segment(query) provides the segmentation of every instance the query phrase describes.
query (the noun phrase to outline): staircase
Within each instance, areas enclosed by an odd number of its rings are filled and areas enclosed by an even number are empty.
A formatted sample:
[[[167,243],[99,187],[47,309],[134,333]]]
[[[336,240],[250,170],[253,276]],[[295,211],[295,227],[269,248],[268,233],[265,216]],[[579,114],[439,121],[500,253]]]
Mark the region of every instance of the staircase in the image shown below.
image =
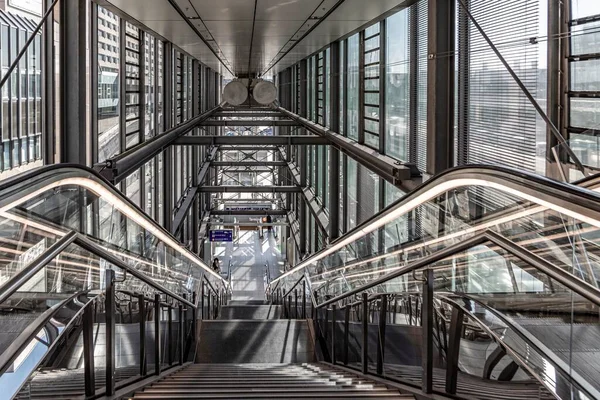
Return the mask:
[[[299,363],[315,361],[314,354],[314,341],[311,337],[307,320],[287,320],[281,319],[281,306],[268,305],[263,302],[255,301],[244,302],[237,301],[223,307],[219,320],[199,321],[198,326],[199,337],[197,350],[196,362],[201,364],[246,363]]]
[[[134,399],[168,399],[173,400],[182,399],[282,399],[286,398],[301,399],[415,399],[410,395],[402,395],[396,390],[329,366],[321,364],[306,363],[302,364],[194,364],[146,388],[141,392],[134,395]]]
[[[150,385],[134,395],[134,399],[287,399],[415,399],[411,396],[402,395],[396,390],[351,373],[346,372],[328,365],[316,363],[313,338],[306,320],[280,320],[281,308],[261,301],[235,301],[222,308],[222,312],[218,320],[198,321],[199,332],[196,363],[189,366]]]

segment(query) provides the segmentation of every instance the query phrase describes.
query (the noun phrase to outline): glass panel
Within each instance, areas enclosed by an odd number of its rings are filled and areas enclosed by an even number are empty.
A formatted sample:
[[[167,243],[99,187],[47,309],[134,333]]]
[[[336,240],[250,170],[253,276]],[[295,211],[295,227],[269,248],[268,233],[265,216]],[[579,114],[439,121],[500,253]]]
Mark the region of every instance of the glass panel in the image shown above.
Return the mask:
[[[574,127],[596,129],[600,127],[600,114],[598,111],[600,108],[600,99],[590,98],[570,98],[570,125]]]
[[[600,21],[596,21],[579,25],[575,25],[571,27],[571,55],[578,55],[600,53]]]
[[[386,53],[386,114],[386,154],[402,161],[408,161],[409,131],[409,107],[410,103],[409,84],[409,53],[408,10],[403,10],[388,18],[386,24],[386,42],[387,46]]]
[[[573,19],[577,19],[600,14],[600,3],[594,0],[571,0],[571,14]]]
[[[576,91],[581,91],[600,92],[600,59],[595,59],[593,60],[589,60],[573,62],[571,64],[571,90]],[[600,33],[600,25],[598,29]]]
[[[356,34],[347,39],[348,45],[348,79],[347,89],[348,105],[347,136],[352,139],[358,140],[359,97],[359,35]]]
[[[120,21],[118,16],[102,7],[98,7],[98,131],[98,161],[100,162],[112,157],[121,152],[121,147],[119,125],[120,110],[119,106],[120,78],[119,48],[120,38]]]

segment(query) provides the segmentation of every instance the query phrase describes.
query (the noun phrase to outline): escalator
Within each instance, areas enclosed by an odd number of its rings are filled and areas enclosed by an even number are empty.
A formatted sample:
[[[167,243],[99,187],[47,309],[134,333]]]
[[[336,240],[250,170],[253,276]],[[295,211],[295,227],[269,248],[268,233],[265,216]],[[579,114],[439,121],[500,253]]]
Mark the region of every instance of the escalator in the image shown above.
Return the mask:
[[[317,354],[336,368],[354,369],[402,385],[403,393],[421,393],[463,398],[600,398],[600,374],[596,372],[595,355],[600,347],[599,322],[600,282],[600,195],[594,192],[600,181],[592,178],[575,187],[510,169],[486,167],[470,167],[451,170],[434,178],[327,247],[296,265],[291,271],[270,282],[267,291],[273,304],[281,305],[287,317],[313,316]],[[59,164],[31,171],[0,184],[0,318],[7,318],[0,329],[0,384],[9,398],[61,398],[112,396],[133,385],[146,385],[171,373],[184,372],[191,362],[198,360],[196,319],[216,318],[231,286],[132,203],[90,169]]]
[[[213,272],[203,261],[180,244],[150,217],[92,170],[80,166],[53,165],[24,173],[0,184],[0,344],[0,385],[3,398],[69,398],[108,395],[121,387],[167,371],[194,359],[195,319],[199,313],[213,313],[230,284]]]
[[[583,181],[577,186],[554,182],[522,172],[490,167],[466,167],[449,171],[434,178],[319,252],[305,259],[290,271],[271,283],[268,292],[277,304],[294,304],[290,289],[307,288],[302,294],[312,306],[324,354],[329,362],[421,388],[424,393],[482,399],[525,398],[600,399],[600,364],[597,360],[600,347],[600,307],[598,238],[600,198],[594,191],[599,186],[596,178]]]

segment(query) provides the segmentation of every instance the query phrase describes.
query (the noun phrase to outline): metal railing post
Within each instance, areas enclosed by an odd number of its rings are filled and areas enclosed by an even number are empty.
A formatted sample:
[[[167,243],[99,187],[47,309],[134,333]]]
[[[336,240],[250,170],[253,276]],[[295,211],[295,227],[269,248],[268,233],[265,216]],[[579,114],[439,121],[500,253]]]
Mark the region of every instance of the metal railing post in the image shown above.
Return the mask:
[[[184,332],[185,326],[184,321],[185,317],[184,315],[183,304],[180,303],[178,307],[179,315],[179,365],[182,365],[184,361],[183,352],[184,354]]]
[[[156,292],[154,299],[154,309],[155,313],[154,318],[154,324],[155,346],[154,353],[155,371],[155,375],[160,375],[161,369],[161,358],[160,335],[161,303],[160,294]]]
[[[383,294],[381,297],[381,304],[379,318],[378,344],[377,359],[377,374],[382,376],[383,372],[383,367],[385,347],[385,331],[386,327],[387,307],[387,295]]]
[[[336,305],[332,303],[332,309],[331,338],[331,347],[332,351],[331,360],[332,364],[336,364],[336,333],[335,335],[336,329]]]
[[[211,297],[210,293],[207,297],[207,315],[206,319],[208,320],[212,319],[211,316]]]
[[[369,317],[368,302],[368,293],[364,292],[362,295],[362,358],[362,373],[367,375],[368,371],[368,321]]]
[[[192,340],[195,341],[196,337],[197,314],[197,308],[193,306],[192,311],[192,325],[191,329],[192,335]],[[197,296],[196,292],[193,292],[192,297],[192,302],[195,306],[197,303]]]
[[[287,318],[290,319],[291,319],[291,312],[292,296],[290,293],[288,296],[288,307]]]
[[[169,365],[173,365],[173,348],[172,344],[173,340],[172,317],[172,312],[173,310],[171,305],[170,304],[167,306],[168,314],[167,323],[168,325],[167,330],[168,334],[167,343],[168,357],[168,361]]]
[[[306,319],[306,281],[303,281],[302,294],[302,319]]]
[[[462,334],[464,317],[464,311],[454,306],[452,313],[450,326],[449,339],[447,353],[446,386],[445,384],[446,393],[451,394],[455,394],[457,389],[458,369],[458,364],[460,348],[460,342]]]
[[[115,291],[115,287],[114,283],[115,275],[115,271],[108,269],[105,273],[106,294],[105,301],[105,318],[106,322],[105,326],[106,332],[106,347],[105,351],[106,363],[106,395],[110,396],[114,395],[115,389],[114,372],[115,374]]]
[[[138,310],[139,318],[140,340],[140,349],[139,347],[140,355],[140,375],[145,376],[147,372],[146,347],[146,315],[145,298],[143,294],[138,294]]]
[[[349,359],[348,361],[349,345],[349,323],[351,307],[350,305],[346,305],[345,309],[344,330],[344,365],[348,365]]]
[[[95,301],[88,304],[83,314],[83,341],[84,363],[85,395],[87,399],[95,395],[95,377],[94,354],[94,333]]]
[[[422,357],[422,391],[427,394],[432,393],[433,387],[433,330],[433,292],[433,269],[428,269],[424,271],[423,292],[423,303],[421,307],[422,316],[421,320],[422,330],[423,349],[424,353]]]
[[[294,308],[294,318],[297,319],[298,319],[298,293],[297,289],[294,289],[294,295],[295,299]]]
[[[200,311],[201,316],[201,320],[205,319],[204,318],[204,297],[205,299],[204,290],[204,282],[202,282],[201,289],[201,313]]]

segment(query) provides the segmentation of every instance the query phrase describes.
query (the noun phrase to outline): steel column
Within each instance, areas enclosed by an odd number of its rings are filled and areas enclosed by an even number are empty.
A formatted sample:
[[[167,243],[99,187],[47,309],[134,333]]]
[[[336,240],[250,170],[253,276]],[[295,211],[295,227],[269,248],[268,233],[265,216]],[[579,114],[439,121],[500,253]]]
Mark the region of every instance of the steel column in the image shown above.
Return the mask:
[[[43,160],[45,165],[56,163],[56,139],[55,141],[56,129],[55,122],[56,112],[55,108],[56,102],[53,100],[56,98],[54,45],[55,45],[55,29],[43,29],[42,33],[43,43],[42,72],[42,91],[43,111],[42,148]],[[47,26],[53,26],[56,12],[54,9],[48,18]],[[53,0],[44,0],[44,9],[47,10],[51,7]]]
[[[147,372],[146,342],[146,316],[145,297],[142,293],[138,295],[138,312],[139,318],[140,340],[139,346],[140,356],[140,375],[145,376]]]
[[[427,115],[427,173],[434,175],[452,167],[454,163],[454,106],[455,58],[454,54],[455,48],[455,9],[456,5],[455,1],[439,0],[428,0],[428,46]]]
[[[422,391],[426,394],[432,393],[433,387],[433,321],[434,313],[433,296],[434,286],[433,288],[434,278],[433,269],[429,268],[424,271],[422,290],[423,301],[421,313],[422,341],[423,350],[422,359]]]
[[[60,144],[60,162],[87,165],[92,158],[88,156],[87,113],[87,61],[87,5],[90,1],[84,0],[72,0],[59,2],[60,12],[60,88]],[[55,26],[51,23],[49,30]]]
[[[160,375],[161,369],[161,342],[160,337],[161,303],[160,294],[156,293],[154,299],[154,333],[155,337],[154,350],[155,375]]]
[[[368,322],[369,318],[368,307],[368,293],[364,292],[362,294],[362,350],[361,355],[362,371],[363,375],[368,373]]]
[[[304,279],[302,287],[302,319],[306,319],[306,282]]]
[[[351,307],[352,306],[346,305],[345,309],[344,326],[344,343],[343,347],[344,365],[348,365],[349,359],[348,360],[349,346],[349,323]]]
[[[455,394],[457,389],[458,370],[458,366],[460,347],[460,343],[463,327],[464,311],[454,306],[452,313],[450,327],[448,347],[447,352],[446,383],[445,388],[447,394]]]
[[[105,352],[106,378],[105,383],[107,396],[112,396],[115,392],[115,380],[114,378],[116,362],[115,345],[115,287],[114,283],[115,277],[115,270],[105,270],[105,321],[106,337]]]
[[[183,304],[180,303],[178,307],[178,311],[179,317],[178,325],[179,329],[178,328],[179,344],[179,358],[178,356],[179,365],[183,365],[184,359],[184,331],[185,327],[184,322],[184,315]]]
[[[383,294],[380,299],[381,303],[379,318],[378,342],[377,351],[377,374],[382,376],[383,372],[383,368],[385,349],[385,333],[386,327],[387,305],[387,294]]]
[[[336,305],[332,303],[332,316],[331,331],[332,329],[331,336],[331,360],[332,364],[336,364],[336,310]]]
[[[94,350],[94,346],[95,308],[96,304],[95,301],[88,304],[85,309],[83,315],[83,355],[84,367],[85,395],[87,399],[95,395],[95,373]]]

